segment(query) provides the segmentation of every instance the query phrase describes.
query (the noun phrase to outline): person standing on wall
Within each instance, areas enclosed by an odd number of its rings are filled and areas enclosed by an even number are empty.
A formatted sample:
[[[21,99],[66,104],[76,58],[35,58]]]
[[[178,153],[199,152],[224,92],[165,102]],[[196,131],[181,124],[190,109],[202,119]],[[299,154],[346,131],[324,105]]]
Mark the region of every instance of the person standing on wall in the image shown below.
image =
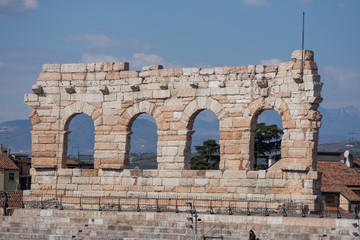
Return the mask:
[[[256,236],[253,230],[250,230],[249,233],[249,240],[256,240]]]
[[[3,207],[3,215],[5,216],[7,215],[8,199],[11,197],[6,193],[5,192],[1,194],[2,201]]]

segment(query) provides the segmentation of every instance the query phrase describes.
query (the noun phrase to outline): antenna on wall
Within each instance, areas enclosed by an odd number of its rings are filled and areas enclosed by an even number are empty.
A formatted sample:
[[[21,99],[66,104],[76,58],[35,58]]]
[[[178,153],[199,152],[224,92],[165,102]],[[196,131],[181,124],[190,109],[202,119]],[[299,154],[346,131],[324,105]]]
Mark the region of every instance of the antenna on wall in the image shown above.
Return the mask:
[[[10,133],[8,132],[8,128],[6,127],[2,127],[4,128],[0,129],[0,131],[4,131],[2,132],[0,132],[0,134],[5,134],[5,147],[7,150],[8,146],[8,135],[12,133]]]
[[[301,62],[301,77],[303,77],[303,72],[304,66],[303,68],[304,58],[304,35],[305,19],[305,12],[303,11],[302,27],[302,49],[301,53],[302,51]]]

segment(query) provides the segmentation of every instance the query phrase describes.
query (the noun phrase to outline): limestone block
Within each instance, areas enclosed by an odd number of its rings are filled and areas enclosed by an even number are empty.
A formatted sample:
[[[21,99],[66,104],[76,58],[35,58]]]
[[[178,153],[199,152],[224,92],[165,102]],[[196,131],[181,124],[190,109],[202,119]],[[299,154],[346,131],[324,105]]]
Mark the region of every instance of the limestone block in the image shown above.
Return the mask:
[[[230,170],[225,170],[222,177],[225,179],[242,179],[246,178],[247,174],[247,172],[246,171]]]
[[[77,72],[79,73],[83,73],[87,72],[87,65],[85,64],[62,64],[61,67],[61,72],[64,73],[70,72],[73,73]]]
[[[159,175],[157,175],[161,178],[181,178],[182,174],[182,172],[177,170],[159,170]]]
[[[273,180],[269,179],[259,179],[257,182],[257,187],[262,188],[269,188],[273,187]]]
[[[56,72],[44,72],[40,73],[40,74],[38,78],[38,81],[59,81],[61,78],[61,74]]]
[[[100,80],[105,80],[106,76],[106,73],[104,72],[95,72],[95,80],[100,81],[98,80],[102,81]]]
[[[37,94],[25,94],[24,97],[24,102],[37,102],[39,98]]]
[[[210,94],[213,95],[226,95],[227,93],[226,91],[228,90],[225,88],[210,88]]]
[[[61,64],[44,64],[43,67],[43,72],[60,72],[61,68]]]
[[[161,99],[170,98],[170,90],[153,90],[153,98],[157,99]]]
[[[266,170],[259,170],[258,178],[260,179],[264,179],[266,176]]]
[[[204,68],[200,69],[200,75],[210,75],[215,73],[215,68]]]
[[[153,184],[153,179],[151,178],[147,178],[141,177],[136,181],[138,181],[138,185],[145,186],[152,186]]]
[[[102,63],[95,63],[95,64],[94,68],[95,72],[99,72],[103,71],[104,67],[104,63],[100,62]]]
[[[221,179],[220,182],[220,186],[231,187],[237,187],[241,186],[241,184],[245,183],[241,180],[237,179]]]
[[[255,70],[256,73],[264,73],[265,71],[265,66],[263,65],[256,65]]]
[[[163,186],[162,182],[163,184],[163,179],[161,178],[153,178],[152,181],[154,186],[161,186],[158,188],[153,189],[156,191],[163,191]]]
[[[88,72],[95,72],[95,63],[88,63],[86,67]]]
[[[248,73],[255,73],[256,69],[256,66],[254,65],[248,65],[248,69],[247,67],[248,71]]]
[[[67,176],[73,176],[73,169],[59,169],[57,170],[58,176],[64,177]]]
[[[74,177],[78,177],[82,175],[82,169],[74,169],[72,170],[73,174]]]
[[[209,185],[209,179],[205,178],[206,179],[202,179],[196,178],[195,181],[195,185],[196,187],[207,186]]]
[[[150,77],[151,73],[150,71],[143,71],[139,73],[139,77],[145,78]]]
[[[208,170],[207,172],[206,170],[205,177],[209,179],[210,179],[210,183],[211,183],[211,180],[220,179],[222,176],[222,172],[218,170]],[[213,186],[213,184],[211,184],[209,185]]]
[[[195,97],[196,95],[196,90],[198,89],[190,88],[180,88],[182,89],[177,89],[177,94],[175,95],[179,98],[184,97]],[[173,93],[172,95],[174,95]]]
[[[143,78],[139,77],[141,78],[131,78],[127,79],[127,83],[130,85],[138,85],[142,84],[143,80]]]
[[[103,176],[102,178],[101,176],[101,185],[119,185],[121,184],[121,180],[123,180],[119,177],[110,177],[106,176],[108,177]]]
[[[36,177],[36,181],[39,185],[40,184],[55,183],[55,177],[53,176],[38,176]]]
[[[166,178],[166,181],[164,178],[163,185],[164,186],[178,186],[180,181],[180,179],[178,178]]]
[[[127,62],[115,62],[113,65],[113,71],[128,71],[129,69],[129,63]]]
[[[87,186],[85,185],[71,184],[65,184],[65,188],[63,189],[68,190],[74,190],[74,191],[78,190],[78,187],[81,186]]]
[[[265,76],[266,79],[272,79],[276,77],[276,72],[269,72],[271,73],[266,73]]]
[[[300,50],[295,50],[291,55],[292,62],[293,61],[301,61],[303,55],[304,60],[307,61],[313,61],[314,59],[314,52],[309,50],[303,50],[303,52]]]
[[[122,185],[126,186],[130,186],[134,185],[136,178],[128,177],[123,177],[122,180]]]
[[[218,88],[220,83],[222,82],[219,81],[210,81],[209,84],[210,89],[212,87]]]
[[[199,73],[200,71],[200,69],[198,68],[182,68],[183,75],[186,76],[194,75]]]
[[[87,177],[73,177],[71,182],[74,184],[89,184],[89,178]]]

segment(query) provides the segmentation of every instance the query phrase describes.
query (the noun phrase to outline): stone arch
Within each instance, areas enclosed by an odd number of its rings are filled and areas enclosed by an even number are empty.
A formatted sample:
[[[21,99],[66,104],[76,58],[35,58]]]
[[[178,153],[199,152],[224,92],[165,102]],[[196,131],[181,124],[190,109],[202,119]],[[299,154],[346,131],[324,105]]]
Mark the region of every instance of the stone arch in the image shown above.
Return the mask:
[[[190,169],[191,151],[192,134],[195,132],[192,130],[195,119],[200,112],[206,109],[211,110],[217,117],[219,121],[219,125],[221,126],[224,119],[226,119],[226,115],[225,108],[216,100],[210,97],[199,97],[189,103],[185,108],[181,116],[181,121],[186,124],[186,141],[184,151],[184,164],[186,169]],[[223,164],[221,159],[222,151],[221,149],[222,141],[220,137],[220,169]]]
[[[69,133],[68,128],[71,121],[75,116],[81,114],[85,114],[89,116],[93,120],[95,129],[95,135],[96,133],[96,127],[101,124],[101,114],[96,107],[85,102],[76,102],[67,106],[60,112],[60,121],[58,134],[60,134],[59,138],[61,139],[59,148],[61,159],[61,165],[63,168],[66,167],[67,152],[68,142],[68,135]],[[98,165],[96,157],[96,153],[94,156],[95,157],[94,162],[94,166]]]
[[[250,161],[246,164],[248,168],[252,169],[255,163],[254,148],[255,135],[257,120],[258,116],[265,110],[273,110],[278,113],[282,120],[282,124],[284,133],[281,143],[281,148],[282,156],[287,156],[282,153],[287,151],[287,146],[286,142],[284,138],[288,133],[289,129],[294,127],[294,122],[291,115],[291,112],[286,101],[280,98],[271,97],[269,98],[259,98],[251,102],[248,107],[244,112],[244,116],[248,116],[250,119],[249,134],[249,160]]]
[[[185,108],[181,116],[181,121],[187,124],[187,127],[192,126],[193,122],[191,122],[191,119],[195,117],[203,110],[208,109],[214,112],[215,114],[218,118],[220,122],[224,119],[226,118],[226,114],[225,109],[218,101],[210,97],[199,97],[189,103]]]
[[[159,120],[158,118],[161,113],[161,111],[160,110],[156,108],[155,104],[152,103],[147,101],[141,101],[143,102],[136,103],[133,105],[125,109],[125,110],[121,115],[121,123],[125,126],[127,131],[130,131],[131,129],[132,124],[135,120],[140,114],[146,113],[154,117],[155,120],[157,125],[159,124]]]
[[[268,98],[259,98],[251,102],[248,106],[244,113],[244,116],[249,116],[251,119],[251,128],[256,122],[257,117],[265,110],[274,110],[279,114],[282,119],[284,129],[286,128],[290,128],[293,121],[292,119],[290,110],[287,103],[282,99],[280,98],[275,98],[272,97]]]
[[[145,113],[153,116],[156,122],[158,135],[159,137],[159,127],[162,123],[162,111],[158,108],[157,108],[155,104],[147,101],[142,101],[133,105],[129,107],[124,110],[120,117],[120,123],[122,131],[122,135],[125,136],[124,141],[119,143],[121,151],[120,155],[123,155],[124,163],[124,168],[129,168],[130,148],[132,131],[131,130],[132,125],[139,115]],[[156,151],[159,152],[159,149]],[[158,147],[159,148],[159,144]]]
[[[102,121],[101,120],[101,114],[98,109],[94,106],[85,102],[76,102],[72,104],[67,106],[66,106],[63,110],[61,114],[61,120],[60,127],[63,128],[59,130],[66,130],[72,118],[79,114],[85,114],[91,117],[94,122],[94,126],[96,127],[100,125],[101,125]]]

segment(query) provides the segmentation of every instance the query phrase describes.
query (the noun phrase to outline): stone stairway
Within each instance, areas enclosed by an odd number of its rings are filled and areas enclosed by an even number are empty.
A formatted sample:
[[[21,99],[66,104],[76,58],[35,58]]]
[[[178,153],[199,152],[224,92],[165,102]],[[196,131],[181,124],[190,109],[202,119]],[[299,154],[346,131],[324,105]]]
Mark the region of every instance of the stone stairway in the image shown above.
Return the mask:
[[[163,221],[151,219],[154,213],[142,213],[112,212],[57,210],[39,210],[19,209],[14,212],[13,216],[2,216],[0,226],[0,239],[47,239],[56,240],[79,239],[98,239],[102,240],[129,239],[181,239],[186,231],[184,222],[179,221],[169,222],[166,216]],[[163,213],[155,213],[158,215]],[[184,215],[183,219],[187,219]]]
[[[151,239],[169,239],[180,240],[193,239],[193,233],[186,227],[188,214],[184,213],[164,212],[144,212],[71,210],[31,209],[16,209],[11,216],[0,216],[0,239],[38,239],[61,240],[75,239],[94,240],[114,240]],[[359,220],[353,219],[345,219],[308,217],[304,218],[298,217],[266,216],[222,215],[200,214],[202,221],[198,227],[199,239],[206,239],[201,237],[205,232],[209,239],[222,239],[231,240],[248,239],[248,230],[253,229],[261,240],[283,239],[306,240],[351,240],[360,239],[359,232]]]

